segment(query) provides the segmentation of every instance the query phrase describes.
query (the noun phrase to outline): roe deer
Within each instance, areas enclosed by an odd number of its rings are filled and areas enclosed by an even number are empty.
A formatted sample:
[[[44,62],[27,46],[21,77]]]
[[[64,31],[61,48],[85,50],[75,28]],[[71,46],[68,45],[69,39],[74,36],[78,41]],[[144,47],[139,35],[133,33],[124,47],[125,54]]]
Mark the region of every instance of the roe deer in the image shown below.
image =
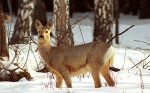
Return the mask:
[[[52,47],[50,44],[50,35],[53,22],[52,20],[49,20],[46,26],[43,26],[40,21],[36,20],[35,25],[36,29],[37,27],[38,35],[38,46],[39,52],[42,58],[48,66],[50,71],[56,76],[56,87],[59,88],[63,85],[62,84],[63,80],[64,80],[68,88],[72,88],[71,76],[73,76],[90,72],[93,78],[95,86],[95,88],[102,87],[99,74],[101,73],[102,75],[105,79],[109,86],[114,86],[115,82],[113,80],[110,75],[109,68],[113,63],[113,61],[115,53],[115,48],[112,46],[101,41],[94,42],[76,46],[72,46],[56,47]]]

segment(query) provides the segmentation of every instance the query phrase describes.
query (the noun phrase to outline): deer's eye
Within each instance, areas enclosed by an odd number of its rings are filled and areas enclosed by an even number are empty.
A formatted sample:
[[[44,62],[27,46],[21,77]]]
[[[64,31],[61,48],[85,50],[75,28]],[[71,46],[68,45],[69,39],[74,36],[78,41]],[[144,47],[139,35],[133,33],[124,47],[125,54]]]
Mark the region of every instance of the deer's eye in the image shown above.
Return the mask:
[[[45,32],[48,33],[48,31]]]

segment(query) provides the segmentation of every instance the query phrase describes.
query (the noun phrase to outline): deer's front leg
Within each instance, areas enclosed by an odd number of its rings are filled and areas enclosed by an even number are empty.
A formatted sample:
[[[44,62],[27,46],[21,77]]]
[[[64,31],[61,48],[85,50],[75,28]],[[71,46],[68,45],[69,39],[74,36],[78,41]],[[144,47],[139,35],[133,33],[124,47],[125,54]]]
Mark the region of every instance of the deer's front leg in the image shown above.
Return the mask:
[[[59,71],[63,78],[68,88],[72,88],[71,79],[70,74],[69,76],[69,71],[66,67],[65,69],[62,69]]]
[[[54,69],[50,66],[49,65],[49,69],[54,75],[55,73],[56,81],[56,86],[57,88],[61,88],[62,87],[63,79],[63,78],[59,72],[59,71]]]

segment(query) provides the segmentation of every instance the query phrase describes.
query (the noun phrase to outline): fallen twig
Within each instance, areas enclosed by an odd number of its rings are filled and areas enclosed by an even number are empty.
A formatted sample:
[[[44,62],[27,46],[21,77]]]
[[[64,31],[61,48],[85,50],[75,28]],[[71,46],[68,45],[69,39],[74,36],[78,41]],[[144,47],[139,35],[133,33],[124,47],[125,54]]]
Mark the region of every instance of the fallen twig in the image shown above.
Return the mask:
[[[120,70],[120,69],[113,67],[109,67],[109,70],[111,70],[115,72],[121,71]]]

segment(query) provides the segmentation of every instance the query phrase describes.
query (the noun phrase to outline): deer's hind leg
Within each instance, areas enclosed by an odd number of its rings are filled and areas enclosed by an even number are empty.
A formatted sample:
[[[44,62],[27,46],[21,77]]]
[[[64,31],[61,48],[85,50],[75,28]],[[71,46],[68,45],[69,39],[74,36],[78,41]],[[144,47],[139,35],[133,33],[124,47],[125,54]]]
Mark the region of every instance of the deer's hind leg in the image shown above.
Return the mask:
[[[62,87],[63,79],[61,75],[56,74],[55,77],[56,75],[56,86],[57,88],[61,88]]]
[[[112,56],[109,60],[100,70],[100,72],[105,79],[108,85],[110,86],[114,86],[115,84],[115,83],[110,74],[109,69],[110,66],[113,62],[114,57]]]
[[[100,79],[99,72],[100,66],[97,65],[93,63],[90,64],[89,65],[88,63],[87,68],[90,72],[93,78],[95,86],[95,88],[98,88],[102,86]]]

